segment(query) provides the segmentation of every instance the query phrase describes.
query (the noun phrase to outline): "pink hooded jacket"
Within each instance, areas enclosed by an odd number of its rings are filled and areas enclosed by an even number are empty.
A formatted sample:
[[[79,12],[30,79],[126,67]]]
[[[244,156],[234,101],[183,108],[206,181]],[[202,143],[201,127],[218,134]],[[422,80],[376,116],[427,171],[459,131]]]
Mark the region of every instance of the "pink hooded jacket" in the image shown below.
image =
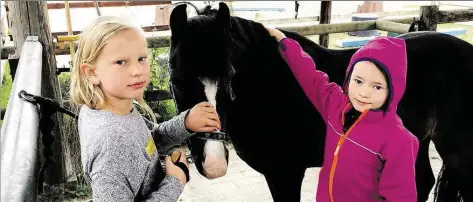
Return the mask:
[[[346,78],[344,86],[346,87],[353,67],[357,62],[367,60],[376,63],[381,67],[385,69],[390,81],[390,98],[386,112],[378,110],[371,110],[363,112],[344,135],[343,128],[344,114],[350,110],[352,106],[347,96],[340,86],[334,83],[329,83],[328,77],[324,72],[318,71],[312,59],[301,48],[297,42],[289,38],[282,39],[279,43],[279,52],[287,63],[309,99],[320,113],[327,125],[327,131],[323,167],[320,173],[316,198],[318,202],[348,202],[361,201],[365,202],[378,201],[401,202],[417,202],[415,175],[415,162],[417,157],[419,142],[403,125],[402,121],[396,113],[397,106],[405,91],[407,66],[406,46],[404,40],[391,37],[379,37],[372,40],[354,54],[346,71]]]

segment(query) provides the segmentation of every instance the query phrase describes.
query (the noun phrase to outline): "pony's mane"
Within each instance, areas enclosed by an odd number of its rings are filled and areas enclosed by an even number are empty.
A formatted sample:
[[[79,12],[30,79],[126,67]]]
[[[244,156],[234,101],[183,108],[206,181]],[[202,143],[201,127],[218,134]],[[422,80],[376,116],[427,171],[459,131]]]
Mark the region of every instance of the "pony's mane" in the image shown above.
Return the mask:
[[[252,36],[257,38],[260,36],[254,36],[261,34],[259,32],[263,32],[264,30],[259,29],[255,27],[263,26],[261,23],[246,19],[235,16],[231,16],[230,26],[234,25],[233,29],[237,29],[237,32],[231,32],[232,36],[230,37],[233,39],[237,37],[244,40],[243,43],[251,43],[251,38],[250,40],[249,35],[254,35]],[[198,16],[196,16],[190,19],[190,23],[202,23],[207,20],[215,20],[215,17],[219,10],[208,5],[203,8],[199,9],[195,8]],[[327,48],[320,46],[314,42],[307,38],[295,32],[287,31],[283,31],[286,35],[286,36],[296,40],[303,44],[303,46],[317,47],[317,49],[321,49],[322,52],[326,52],[330,51]],[[236,45],[242,47],[243,44],[236,42],[238,41],[233,41]],[[337,52],[337,49],[332,51]],[[267,37],[271,37],[268,34]]]
[[[237,54],[244,52],[249,48],[249,46],[253,45],[252,38],[254,38],[255,33],[252,32],[256,29],[252,27],[259,23],[235,16],[230,16],[229,27],[231,28],[224,31],[224,34],[228,34],[226,38],[229,50],[228,54],[230,61],[238,57]],[[216,19],[218,12],[218,8],[214,8],[208,5],[200,9],[196,9],[197,15],[192,17],[188,18],[189,25],[195,25],[199,26],[208,25],[213,25]]]
[[[230,16],[229,29],[224,32],[227,36],[229,49],[229,58],[232,62],[235,59],[239,58],[238,54],[243,54],[256,46],[262,45],[262,43],[266,46],[273,43],[275,47],[277,43],[269,42],[274,39],[269,34],[261,23],[236,16]],[[320,57],[326,57],[332,54],[336,54],[339,52],[343,52],[343,50],[333,50],[322,47],[309,39],[295,32],[283,30],[287,37],[291,38],[299,42],[304,49],[311,55],[316,55]],[[189,24],[198,25],[209,25],[214,23],[219,9],[208,5],[200,9],[196,9],[197,15],[189,18],[188,20]]]
[[[205,6],[205,7],[201,9],[197,9],[197,14],[200,15],[204,15],[208,16],[209,15],[214,15],[212,16],[216,15],[218,10],[213,8],[209,5]]]
[[[218,12],[218,10],[214,8],[213,9],[211,5],[207,5],[204,7],[199,9],[196,5],[190,2],[180,2],[175,4],[176,5],[183,4],[187,4],[193,7],[196,13],[196,16],[193,16],[188,19],[189,21],[189,23],[193,23],[197,24],[201,23],[205,23],[205,21],[209,21],[214,20]]]

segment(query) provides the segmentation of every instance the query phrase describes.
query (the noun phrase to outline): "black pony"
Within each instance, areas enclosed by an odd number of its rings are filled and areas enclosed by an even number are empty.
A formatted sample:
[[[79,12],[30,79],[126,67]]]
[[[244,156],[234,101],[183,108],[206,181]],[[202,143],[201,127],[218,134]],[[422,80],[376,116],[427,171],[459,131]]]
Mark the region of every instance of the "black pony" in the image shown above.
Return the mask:
[[[269,35],[262,24],[237,17],[231,17],[227,5],[220,2],[218,11],[206,7],[196,16],[188,19],[185,4],[175,7],[171,15],[170,24],[172,34],[170,56],[171,85],[175,100],[179,111],[190,108],[199,102],[208,100],[216,106],[222,122],[223,132],[229,135],[238,155],[251,167],[264,175],[273,197],[274,201],[300,201],[301,186],[306,168],[321,166],[322,162],[326,126],[318,113],[307,98],[278,52],[276,40]],[[473,46],[462,40],[449,35],[432,32],[415,32],[398,36],[406,40],[408,56],[408,72],[407,89],[398,109],[398,113],[403,120],[406,127],[422,141],[416,165],[416,176],[419,201],[426,201],[435,181],[428,155],[429,143],[433,141],[444,163],[437,186],[438,195],[437,200],[452,202],[462,197],[465,201],[473,201],[473,135],[469,126],[472,122],[473,107],[469,107],[473,100]],[[306,52],[314,59],[318,69],[327,73],[332,81],[341,84],[344,80],[346,68],[352,55],[357,49],[339,50],[327,49],[296,33],[284,31],[287,36],[298,41]],[[188,140],[198,171],[209,179],[225,175],[228,158],[228,151],[223,143],[216,141],[208,141],[195,136]]]

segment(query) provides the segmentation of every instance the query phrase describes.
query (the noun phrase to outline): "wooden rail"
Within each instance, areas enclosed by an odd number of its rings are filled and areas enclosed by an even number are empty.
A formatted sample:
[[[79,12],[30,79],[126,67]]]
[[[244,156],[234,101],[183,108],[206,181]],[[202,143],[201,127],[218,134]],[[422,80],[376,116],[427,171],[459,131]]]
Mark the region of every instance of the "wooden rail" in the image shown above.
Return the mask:
[[[407,33],[411,25],[407,24],[400,23],[388,21],[376,21],[376,29],[391,32],[398,33],[400,34]]]
[[[98,2],[98,7],[113,7],[132,6],[141,6],[156,5],[171,4],[171,1],[102,1]],[[91,1],[92,2],[73,2],[69,3],[69,7],[72,8],[95,8],[95,3]],[[65,7],[64,3],[60,2],[62,3],[48,3],[47,6],[48,9],[61,9],[65,8]]]
[[[142,26],[141,28],[146,32],[151,32],[162,31],[169,30],[169,25],[151,25],[147,26]],[[52,33],[53,37],[64,36],[64,35],[68,35],[68,32],[54,32]],[[73,31],[73,35],[77,35],[81,33],[81,31]]]
[[[293,31],[305,36],[310,35],[330,34],[357,31],[371,30],[376,29],[376,20],[370,21],[363,21],[340,23],[328,24],[324,24],[304,26],[277,26],[277,28],[286,29],[284,30]],[[159,36],[147,37],[148,45],[149,48],[169,47],[170,43],[170,34]],[[69,54],[69,45],[65,43],[65,45],[62,49],[57,46],[55,51],[56,55],[62,55]],[[2,58],[6,57],[14,51],[14,47],[10,46],[6,47],[3,47]],[[415,19],[411,18],[400,18],[398,19],[393,19],[392,22],[403,23],[410,23]],[[60,36],[61,40],[76,39],[76,36],[70,36],[68,37],[61,37]]]
[[[311,35],[330,34],[347,32],[371,30],[376,29],[400,33],[405,33],[408,29],[408,24],[412,23],[414,19],[420,19],[418,18],[408,17],[406,18],[400,18],[385,20],[359,21],[355,22],[336,23],[330,24],[323,24],[303,26],[277,26],[275,27],[291,31],[295,31],[304,36]],[[436,6],[426,6],[421,8],[420,20],[424,20],[428,26],[435,26],[434,32],[436,29],[436,24],[456,22],[459,21],[473,21],[473,9],[467,9],[448,11],[438,11]],[[167,35],[147,38],[149,44],[149,48],[169,47],[170,43],[170,34]],[[10,46],[5,46],[1,52],[1,59],[7,59],[9,54],[14,53],[14,47]],[[56,45],[55,51],[56,55],[62,55],[69,54],[69,47],[67,43],[64,47],[60,48]]]
[[[285,24],[291,23],[312,22],[316,22],[320,21],[320,16],[314,16],[312,17],[304,17],[295,19],[293,18],[275,19],[255,20],[255,21],[266,25],[270,25]],[[384,12],[374,13],[379,16],[379,20],[385,20],[384,18],[395,16],[418,15],[420,11],[397,11],[393,12]],[[169,30],[169,25],[151,25],[149,26],[142,26],[142,29],[146,32],[151,32]],[[331,21],[345,19],[350,18],[352,14],[344,14],[342,15],[331,15],[330,17]],[[53,32],[53,37],[65,35],[69,34],[66,32]],[[80,31],[73,31],[73,35],[77,35],[80,34]]]
[[[473,9],[461,9],[459,10],[454,10],[444,11],[440,10],[437,12],[435,20],[439,23],[445,23],[460,22],[473,21]]]
[[[309,26],[279,27],[286,30],[291,31],[297,32],[304,36],[309,35],[331,34],[336,33],[342,33],[347,32],[360,31],[371,30],[376,29],[376,20],[372,20],[368,21],[364,21],[348,22],[343,23],[323,24]],[[397,19],[390,20],[393,22],[402,23],[408,24],[413,22],[414,18],[401,18]]]
[[[254,20],[256,21],[266,25],[270,25],[285,24],[292,23],[311,22],[315,22],[320,21],[320,16],[314,16],[310,17],[299,17],[296,19],[292,18],[276,19]],[[384,18],[389,18],[395,16],[417,16],[419,15],[419,11],[413,10],[411,11],[404,11],[386,12],[382,12],[372,13],[379,16],[379,20],[389,20]],[[330,17],[331,21],[333,21],[351,18],[352,14],[342,14],[340,15],[331,15]]]

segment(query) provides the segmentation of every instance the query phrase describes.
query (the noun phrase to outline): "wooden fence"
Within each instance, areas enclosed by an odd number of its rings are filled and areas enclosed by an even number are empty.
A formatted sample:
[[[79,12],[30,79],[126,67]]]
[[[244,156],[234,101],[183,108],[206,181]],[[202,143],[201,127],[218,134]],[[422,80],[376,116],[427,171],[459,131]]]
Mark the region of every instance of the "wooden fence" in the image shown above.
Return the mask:
[[[440,10],[435,4],[430,6],[421,6],[419,13],[419,17],[411,17],[389,18],[391,19],[349,22],[328,24],[323,24],[300,26],[275,26],[278,28],[299,33],[304,36],[340,33],[371,30],[380,30],[402,34],[403,33],[407,33],[411,23],[415,20],[422,20],[430,31],[437,31],[437,24],[457,22],[473,21],[473,9],[465,9],[444,11]],[[59,35],[55,37],[57,39],[55,53],[57,55],[64,55],[69,54],[70,49],[68,44],[63,42],[70,41],[78,41],[78,35]],[[149,48],[170,47],[170,34],[159,36],[155,36],[147,37],[148,45]],[[171,99],[170,93],[158,91],[160,92],[149,92],[149,96],[154,99],[161,100]],[[1,53],[2,59],[7,58],[9,54],[14,53],[14,47],[10,46],[11,47],[3,47]],[[287,20],[279,20],[260,21],[263,23],[281,23],[296,22],[298,21],[293,19]],[[58,73],[70,71],[68,68],[58,68]],[[299,20],[306,22],[308,19],[303,18]],[[383,17],[387,17],[386,15],[382,15]],[[60,48],[59,44],[63,44]]]
[[[425,22],[430,31],[436,31],[437,24],[457,22],[473,21],[473,9],[467,9],[443,11],[438,9],[438,6],[423,6],[420,8],[419,17],[397,18],[386,20],[375,20],[327,24],[323,24],[304,26],[275,26],[278,28],[297,32],[300,34],[305,36],[310,35],[314,35],[340,33],[349,32],[371,30],[376,29],[386,31],[400,33],[405,33],[408,31],[409,25],[414,19],[419,19]],[[170,35],[148,37],[149,48],[168,47],[170,44]],[[10,46],[2,47],[1,56],[2,59],[7,59],[9,54],[14,53],[14,47]],[[62,55],[69,54],[69,48],[67,44],[63,48],[56,45],[55,55]],[[63,39],[57,41],[60,42],[66,41]],[[61,36],[57,36],[56,38],[61,38]],[[75,41],[77,37],[73,37]]]
[[[311,35],[329,34],[338,33],[357,31],[361,31],[377,29],[381,29],[387,31],[392,31],[398,33],[406,33],[409,27],[408,23],[411,23],[415,18],[400,18],[398,19],[393,19],[389,21],[374,21],[376,20],[364,21],[352,22],[328,24],[323,24],[304,26],[277,26],[277,27],[285,30],[292,31],[296,32],[304,36]],[[150,48],[169,47],[170,43],[170,35],[146,37]],[[65,44],[63,47],[59,47],[58,43],[56,43],[55,55],[64,55],[69,54],[69,45]],[[2,59],[7,59],[9,54],[14,52],[14,46],[7,46],[2,48]],[[57,36],[56,38],[58,42],[77,40],[77,36],[71,36],[67,37],[61,36]]]

